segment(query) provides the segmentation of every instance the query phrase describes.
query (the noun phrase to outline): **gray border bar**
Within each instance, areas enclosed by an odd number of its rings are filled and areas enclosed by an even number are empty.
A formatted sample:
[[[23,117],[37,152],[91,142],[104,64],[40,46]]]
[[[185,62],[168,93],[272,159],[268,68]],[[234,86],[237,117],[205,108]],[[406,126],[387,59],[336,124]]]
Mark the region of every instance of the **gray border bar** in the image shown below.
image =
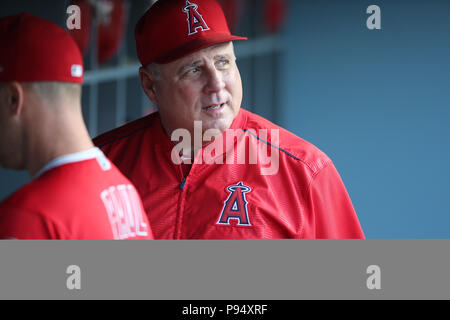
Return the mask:
[[[329,299],[450,299],[450,240],[381,240],[267,240],[223,241],[32,241],[11,240],[0,241],[0,299],[140,299],[163,300],[274,300]],[[75,265],[80,268],[79,279],[80,289],[68,290],[68,279],[75,274],[66,272],[69,265]],[[367,279],[374,274],[367,274],[367,268],[374,265],[379,267],[379,282],[381,289],[368,289]]]

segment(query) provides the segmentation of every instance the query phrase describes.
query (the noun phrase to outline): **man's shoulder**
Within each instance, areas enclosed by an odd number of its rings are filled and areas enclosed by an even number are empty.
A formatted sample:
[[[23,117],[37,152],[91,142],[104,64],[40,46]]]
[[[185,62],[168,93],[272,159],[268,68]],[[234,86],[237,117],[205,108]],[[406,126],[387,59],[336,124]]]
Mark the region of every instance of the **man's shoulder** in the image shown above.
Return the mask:
[[[0,212],[5,211],[9,211],[5,208],[13,208],[25,210],[37,209],[37,202],[43,200],[41,196],[46,191],[41,188],[45,186],[43,184],[35,180],[28,183],[20,188],[10,195],[0,203]]]
[[[258,140],[267,143],[281,152],[279,154],[292,161],[302,163],[311,169],[315,173],[332,161],[330,159],[322,150],[321,151],[318,147],[293,133],[254,113],[244,110],[247,118],[245,129],[249,131],[251,135],[256,135]]]
[[[101,148],[107,145],[127,138],[131,138],[140,132],[147,128],[154,126],[159,121],[159,114],[160,113],[156,112],[149,115],[145,116],[102,134],[93,139],[94,144],[98,147]]]
[[[8,197],[0,204],[5,205],[9,205],[32,208],[42,206],[48,206],[55,203],[67,201],[71,199],[80,199],[79,194],[87,194],[92,191],[87,187],[105,183],[106,173],[110,171],[115,172],[117,171],[116,175],[123,176],[113,165],[108,171],[103,170],[98,162],[94,159],[86,159],[88,160],[78,161],[56,166],[44,172],[33,180],[23,186]]]
[[[23,186],[0,203],[0,212],[3,214],[10,210],[32,212],[46,217],[63,216],[70,216],[74,211],[83,209],[85,211],[96,206],[96,201],[101,199],[99,197],[100,192],[113,185],[130,184],[129,180],[111,163],[109,167],[102,168],[102,164],[96,159],[83,160],[58,166],[47,171],[32,181]]]

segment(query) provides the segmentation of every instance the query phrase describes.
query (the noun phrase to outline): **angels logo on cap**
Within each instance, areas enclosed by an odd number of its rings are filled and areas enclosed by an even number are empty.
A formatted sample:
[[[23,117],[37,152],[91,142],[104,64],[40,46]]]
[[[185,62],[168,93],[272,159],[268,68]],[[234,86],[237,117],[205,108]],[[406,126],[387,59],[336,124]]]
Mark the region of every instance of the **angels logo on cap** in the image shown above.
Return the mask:
[[[189,35],[191,35],[197,33],[197,29],[201,29],[201,31],[205,31],[210,29],[209,28],[205,22],[201,14],[197,11],[198,7],[198,5],[194,3],[191,3],[187,0],[186,1],[186,5],[183,9],[184,13],[186,11],[189,30]]]

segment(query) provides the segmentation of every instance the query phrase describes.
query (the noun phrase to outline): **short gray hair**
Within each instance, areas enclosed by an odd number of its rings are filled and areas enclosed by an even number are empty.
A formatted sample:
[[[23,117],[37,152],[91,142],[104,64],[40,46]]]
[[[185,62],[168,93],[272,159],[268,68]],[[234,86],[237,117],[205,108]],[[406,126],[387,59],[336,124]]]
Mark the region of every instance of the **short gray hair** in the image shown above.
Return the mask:
[[[77,83],[61,82],[31,82],[27,83],[28,87],[37,95],[42,99],[47,100],[54,100],[62,98],[79,99],[81,96],[81,85]]]
[[[151,63],[151,64],[145,67],[146,70],[151,73],[152,76],[157,80],[159,80],[161,77],[161,70],[159,65],[155,63]]]
[[[56,82],[21,82],[22,87],[27,89],[32,95],[36,97],[47,105],[51,106],[74,105],[76,106],[81,104],[81,85],[76,83]],[[0,95],[4,98],[4,93],[11,84],[13,82],[0,82]]]

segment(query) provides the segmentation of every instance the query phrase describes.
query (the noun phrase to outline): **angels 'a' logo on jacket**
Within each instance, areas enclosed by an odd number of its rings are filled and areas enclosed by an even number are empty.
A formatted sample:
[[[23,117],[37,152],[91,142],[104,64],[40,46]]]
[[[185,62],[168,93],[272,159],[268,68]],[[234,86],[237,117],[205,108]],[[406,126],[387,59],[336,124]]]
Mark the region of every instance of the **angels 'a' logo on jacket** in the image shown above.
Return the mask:
[[[217,224],[222,225],[230,225],[230,219],[237,219],[238,221],[237,225],[244,226],[251,226],[248,214],[247,207],[247,202],[245,194],[251,191],[251,187],[244,185],[241,181],[237,184],[226,187],[230,193],[228,197],[225,201],[220,217]]]
[[[201,29],[201,31],[205,31],[210,29],[209,28],[204,20],[202,16],[198,11],[198,5],[194,3],[192,3],[186,0],[186,5],[183,9],[184,13],[186,11],[189,30],[189,35],[191,35],[197,33],[197,29]]]

